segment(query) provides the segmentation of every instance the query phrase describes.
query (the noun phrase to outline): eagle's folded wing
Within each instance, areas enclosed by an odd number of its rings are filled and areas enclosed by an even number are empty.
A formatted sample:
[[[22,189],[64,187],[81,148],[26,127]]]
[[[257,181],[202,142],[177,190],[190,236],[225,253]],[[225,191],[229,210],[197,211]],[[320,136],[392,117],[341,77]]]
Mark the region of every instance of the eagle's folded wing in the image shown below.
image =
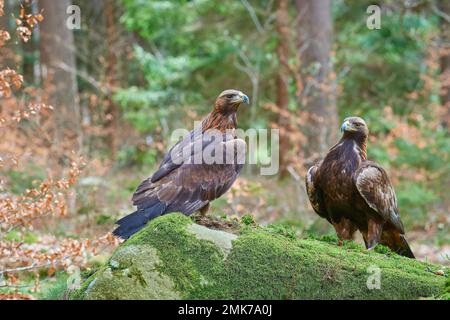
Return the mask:
[[[318,170],[322,162],[322,160],[311,167],[308,171],[305,178],[306,185],[306,189],[311,205],[316,213],[320,216],[329,220],[328,214],[324,206],[322,198],[322,193],[320,189],[315,185],[315,181]]]
[[[196,156],[198,152],[203,152],[204,149],[193,151],[190,157],[184,159],[184,162],[178,165],[155,182],[150,179],[144,180],[133,195],[133,203],[139,209],[151,207],[158,203],[163,203],[166,207],[167,212],[178,211],[188,215],[200,209],[208,203],[224,194],[232,185],[236,179],[242,167],[242,155],[245,155],[245,150],[246,146],[244,141],[239,139],[232,139],[224,142],[220,141],[221,146],[224,151],[233,146],[234,163],[220,164],[196,164],[191,162],[192,158]],[[216,142],[210,142],[203,145],[205,147]]]
[[[172,171],[188,161],[194,157],[195,152],[202,151],[208,145],[214,142],[215,136],[208,134],[207,132],[203,133],[201,128],[197,128],[193,130],[180,141],[173,146],[167,153],[164,157],[161,163],[159,168],[150,178],[151,182],[155,182],[168,174]]]
[[[369,207],[379,214],[383,220],[391,223],[400,233],[404,234],[404,228],[399,216],[397,204],[397,200],[394,189],[385,170],[380,166],[373,162],[369,161],[365,161],[355,173],[355,184],[358,191]]]

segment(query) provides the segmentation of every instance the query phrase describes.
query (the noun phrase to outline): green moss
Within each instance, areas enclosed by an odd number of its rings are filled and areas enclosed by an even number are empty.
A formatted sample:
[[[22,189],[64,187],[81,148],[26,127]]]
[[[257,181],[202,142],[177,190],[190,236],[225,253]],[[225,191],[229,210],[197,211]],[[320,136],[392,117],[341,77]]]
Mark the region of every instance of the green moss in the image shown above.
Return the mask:
[[[446,278],[432,274],[441,267],[392,254],[388,255],[366,250],[360,245],[349,241],[336,246],[334,240],[327,242],[314,239],[296,239],[290,234],[273,227],[264,228],[256,226],[242,225],[238,236],[194,225],[191,219],[179,214],[169,214],[152,221],[141,231],[132,237],[117,250],[105,266],[83,283],[82,288],[74,293],[70,298],[105,299],[154,299],[158,298],[213,299],[412,299],[440,295]],[[381,275],[381,289],[368,290],[367,281],[373,270],[379,270]]]
[[[309,234],[308,233],[307,238],[312,239],[314,239],[332,244],[337,244],[339,243],[339,239],[335,234],[331,235],[325,235],[318,237],[313,234]]]
[[[239,274],[231,279],[229,297],[247,299],[376,299],[407,299],[433,295],[442,283],[441,279],[425,271],[423,267],[419,262],[396,256],[388,258],[372,252],[362,252],[358,249],[343,248],[337,247],[315,240],[307,240],[293,241],[261,232],[253,233],[249,232],[238,239],[234,244],[234,248],[229,258],[231,270],[227,270],[231,274]],[[368,290],[366,283],[368,276],[367,268],[372,265],[380,267],[381,273],[381,289]]]
[[[69,294],[69,298],[73,300],[81,300],[86,299],[87,293],[88,293],[88,289],[91,284],[96,278],[96,274],[93,274],[88,278],[83,281],[79,289],[71,291]],[[102,270],[103,269],[99,269],[96,273],[100,274]]]
[[[390,255],[395,253],[389,248],[389,247],[379,244],[374,248],[375,252],[382,254],[385,254]]]
[[[296,234],[295,230],[291,227],[286,225],[280,224],[272,224],[268,226],[267,225],[267,230],[269,230],[274,233],[279,234],[291,239],[296,239]]]
[[[252,215],[248,214],[244,215],[243,215],[240,220],[244,225],[254,225],[255,223],[254,217]]]
[[[444,291],[444,293],[439,297],[442,299],[446,300],[450,300],[450,278],[447,278],[446,285]]]

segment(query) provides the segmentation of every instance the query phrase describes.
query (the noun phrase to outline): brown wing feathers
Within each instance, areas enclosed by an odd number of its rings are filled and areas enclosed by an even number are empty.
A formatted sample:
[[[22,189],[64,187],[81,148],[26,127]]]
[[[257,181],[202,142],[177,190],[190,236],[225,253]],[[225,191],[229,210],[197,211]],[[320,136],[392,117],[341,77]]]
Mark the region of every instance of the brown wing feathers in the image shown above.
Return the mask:
[[[383,221],[388,222],[394,226],[399,232],[404,233],[404,228],[399,216],[398,211],[396,195],[392,185],[385,170],[375,163],[370,161],[365,161],[355,173],[355,184],[358,191],[369,207],[379,214]]]

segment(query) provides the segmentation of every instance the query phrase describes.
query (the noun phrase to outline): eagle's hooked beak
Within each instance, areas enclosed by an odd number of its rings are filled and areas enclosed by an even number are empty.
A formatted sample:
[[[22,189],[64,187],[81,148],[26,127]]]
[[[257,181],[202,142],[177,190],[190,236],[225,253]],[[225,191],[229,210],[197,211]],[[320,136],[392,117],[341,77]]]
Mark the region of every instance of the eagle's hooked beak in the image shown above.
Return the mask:
[[[249,104],[250,102],[249,97],[246,95],[242,93],[238,93],[240,94],[236,95],[232,102],[233,104],[238,103],[240,104],[241,103]]]
[[[342,131],[340,132],[349,131],[355,131],[351,124],[347,119],[342,125],[340,129]]]

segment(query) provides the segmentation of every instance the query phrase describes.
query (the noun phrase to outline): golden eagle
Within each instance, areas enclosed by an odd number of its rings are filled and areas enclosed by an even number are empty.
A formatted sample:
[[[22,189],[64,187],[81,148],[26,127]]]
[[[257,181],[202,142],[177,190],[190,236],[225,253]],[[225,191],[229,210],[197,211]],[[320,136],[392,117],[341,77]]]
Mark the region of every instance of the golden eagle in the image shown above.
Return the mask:
[[[209,203],[229,190],[244,165],[246,142],[236,138],[235,131],[237,124],[236,112],[242,103],[249,104],[249,97],[237,90],[225,90],[217,98],[212,112],[204,118],[200,125],[192,131],[182,140],[173,146],[165,156],[159,168],[152,176],[141,183],[133,195],[132,200],[137,210],[116,222],[119,226],[112,233],[122,239],[127,239],[142,228],[150,220],[161,215],[172,212],[181,212],[187,216],[199,210],[203,215],[208,211]]]
[[[339,142],[331,148],[325,158],[317,163],[308,170],[306,177],[306,187],[310,202],[313,208],[318,215],[328,220],[334,227],[339,238],[343,240],[351,240],[356,230],[361,231],[367,249],[371,249],[380,243],[390,248],[399,254],[407,257],[415,258],[405,238],[405,232],[399,214],[395,192],[386,172],[379,164],[366,160],[366,147],[368,135],[368,128],[364,120],[358,117],[351,117],[344,120],[341,130],[343,134]]]

